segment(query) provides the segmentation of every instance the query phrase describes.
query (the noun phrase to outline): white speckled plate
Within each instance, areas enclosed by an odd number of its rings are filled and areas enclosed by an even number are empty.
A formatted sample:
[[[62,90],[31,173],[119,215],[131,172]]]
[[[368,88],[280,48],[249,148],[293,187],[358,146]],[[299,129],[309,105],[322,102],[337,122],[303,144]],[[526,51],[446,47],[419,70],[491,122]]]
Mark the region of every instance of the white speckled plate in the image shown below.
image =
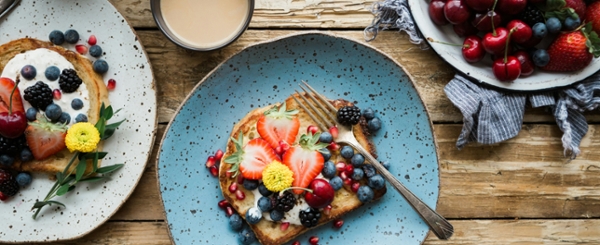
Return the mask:
[[[136,35],[121,14],[107,1],[92,0],[86,1],[62,0],[41,1],[23,0],[10,14],[0,19],[0,44],[26,36],[48,41],[48,35],[53,29],[62,30],[73,29],[78,30],[83,43],[93,33],[106,54],[102,57],[110,64],[110,69],[104,76],[105,83],[110,77],[117,81],[117,88],[108,95],[114,108],[123,108],[113,120],[127,119],[112,138],[106,141],[104,150],[110,152],[102,164],[126,163],[125,167],[112,175],[112,180],[96,183],[78,185],[76,190],[57,200],[66,204],[66,208],[51,207],[43,209],[37,220],[33,220],[31,208],[36,199],[44,197],[53,183],[46,174],[35,174],[32,185],[20,191],[18,195],[5,202],[0,203],[0,242],[38,242],[74,239],[89,233],[109,219],[130,196],[144,171],[152,147],[156,126],[156,98],[153,75],[148,60]]]

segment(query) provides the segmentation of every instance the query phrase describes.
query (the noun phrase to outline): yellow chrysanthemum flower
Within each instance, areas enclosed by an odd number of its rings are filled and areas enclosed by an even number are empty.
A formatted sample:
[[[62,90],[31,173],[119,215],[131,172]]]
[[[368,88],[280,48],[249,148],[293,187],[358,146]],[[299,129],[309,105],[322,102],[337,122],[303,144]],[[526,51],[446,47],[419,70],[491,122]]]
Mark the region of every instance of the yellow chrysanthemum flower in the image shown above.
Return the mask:
[[[94,125],[88,122],[80,122],[71,126],[68,131],[65,139],[65,143],[70,152],[77,151],[86,153],[87,152],[91,152],[95,150],[100,140],[100,136],[99,132]]]
[[[262,180],[266,188],[271,191],[275,192],[279,192],[291,186],[294,180],[293,176],[293,172],[285,165],[278,161],[274,161],[266,166],[262,173]]]

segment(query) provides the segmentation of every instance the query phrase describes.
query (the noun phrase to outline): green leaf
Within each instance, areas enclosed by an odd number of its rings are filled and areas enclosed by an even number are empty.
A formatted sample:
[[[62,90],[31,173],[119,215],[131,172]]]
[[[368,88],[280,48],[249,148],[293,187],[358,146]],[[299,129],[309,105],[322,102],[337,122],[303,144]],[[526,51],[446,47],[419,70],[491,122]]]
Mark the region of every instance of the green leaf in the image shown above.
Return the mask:
[[[95,125],[100,135],[101,140],[102,139],[104,134],[106,124],[106,120],[104,118],[100,118],[96,124],[97,125]]]
[[[98,168],[98,159],[100,159],[100,152],[96,152],[95,155],[96,155],[93,159],[93,171],[95,174]],[[101,157],[103,158],[106,154],[105,154]],[[105,153],[104,151],[103,153]]]
[[[56,201],[49,200],[48,202],[47,200],[48,205],[54,204],[57,205],[61,206],[66,207],[63,203]]]
[[[62,196],[64,195],[75,188],[74,184],[73,186],[66,184],[68,185],[62,185],[57,191],[56,195],[58,196]]]
[[[100,109],[99,113],[99,117],[102,118],[104,118],[105,110],[106,108],[104,102],[103,102]]]
[[[79,162],[76,167],[76,181],[82,180],[81,179],[82,177],[85,172],[85,171],[87,167],[87,161],[84,159]]]
[[[107,166],[99,168],[98,168],[96,172],[101,174],[105,174],[113,172],[123,167],[125,165],[123,164],[115,164],[113,165]]]
[[[32,209],[44,207],[43,206],[50,204],[47,202],[41,202],[40,201],[36,202],[33,206]]]
[[[93,159],[97,157],[98,159],[102,159],[109,153],[107,152],[92,152],[88,153],[81,154],[84,155],[86,159]]]
[[[68,176],[60,183],[61,187],[63,185],[69,184],[71,181],[75,180],[76,177],[72,175]]]
[[[106,125],[106,127],[104,128],[109,129],[116,129],[126,120],[124,119],[118,122]]]
[[[113,115],[114,115],[112,106],[108,105],[110,106],[106,107],[105,114],[103,115],[106,120],[107,121],[111,119]]]
[[[80,183],[83,182],[96,182],[101,180],[105,178],[102,176],[96,176],[94,177],[85,178],[79,181]]]
[[[556,17],[557,18],[562,22],[564,22],[568,17],[575,18],[573,19],[579,18],[578,14],[571,8],[563,8],[558,10],[546,12],[545,17],[547,19],[552,17]]]
[[[62,172],[58,172],[57,171],[56,176],[57,181],[59,181],[63,179],[64,175]]]
[[[591,23],[591,21],[584,29],[584,34],[587,38],[586,43],[587,48],[588,46],[588,51],[596,58],[600,57],[600,38],[596,32],[592,30]]]

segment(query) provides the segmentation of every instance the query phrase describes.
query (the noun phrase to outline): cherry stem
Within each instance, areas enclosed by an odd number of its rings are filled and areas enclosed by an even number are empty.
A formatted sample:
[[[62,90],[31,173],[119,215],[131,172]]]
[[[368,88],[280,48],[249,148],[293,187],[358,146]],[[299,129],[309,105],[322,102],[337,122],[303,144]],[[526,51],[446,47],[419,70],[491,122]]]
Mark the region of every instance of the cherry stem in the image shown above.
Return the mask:
[[[515,27],[511,29],[507,37],[507,40],[505,46],[504,63],[505,65],[507,62],[508,51],[510,40],[510,39],[512,35],[516,30],[517,28]]]
[[[440,41],[434,40],[433,38],[429,37],[427,39],[428,41],[437,43],[444,44],[452,46],[458,46],[463,47],[463,45],[459,44],[451,43]]]
[[[492,31],[493,36],[496,36],[497,35],[494,23],[494,15],[492,12],[491,22],[493,33]],[[491,11],[494,12],[495,10],[495,8],[497,4],[498,0],[495,0]]]
[[[313,191],[314,190],[300,187],[288,187],[281,191],[279,195],[282,196],[285,191],[297,189],[299,190],[303,190],[308,192],[313,193]]]
[[[18,86],[19,81],[19,77],[17,75],[16,81],[10,95],[9,100],[10,98],[9,107],[8,114],[11,115],[12,113],[13,95],[16,90]]]

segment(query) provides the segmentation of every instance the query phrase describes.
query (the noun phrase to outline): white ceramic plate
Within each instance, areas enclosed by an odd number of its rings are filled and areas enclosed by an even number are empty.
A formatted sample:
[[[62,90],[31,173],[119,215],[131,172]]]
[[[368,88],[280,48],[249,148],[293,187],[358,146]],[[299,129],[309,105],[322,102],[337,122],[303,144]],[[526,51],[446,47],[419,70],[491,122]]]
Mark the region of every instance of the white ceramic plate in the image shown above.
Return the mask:
[[[504,89],[523,91],[529,91],[549,89],[569,85],[582,80],[593,74],[600,69],[600,59],[594,59],[590,65],[584,69],[576,72],[568,73],[554,73],[542,71],[538,69],[530,76],[523,78],[519,78],[512,82],[501,82],[496,79],[492,72],[492,62],[488,54],[483,61],[474,64],[468,63],[463,59],[460,47],[451,46],[433,42],[428,42],[431,46],[443,59],[462,73],[478,81]],[[452,43],[462,44],[464,40],[455,34],[450,24],[443,26],[437,26],[430,19],[428,11],[428,5],[429,1],[423,0],[408,0],[409,5],[414,19],[421,32],[425,38],[431,38],[434,40]]]
[[[110,153],[103,162],[103,166],[118,163],[125,163],[125,167],[112,175],[111,180],[95,183],[78,185],[76,190],[56,200],[66,204],[67,208],[46,207],[40,214],[37,220],[33,220],[31,208],[36,200],[44,197],[53,183],[46,174],[36,174],[31,185],[20,191],[18,195],[5,202],[0,203],[0,216],[2,220],[0,227],[0,242],[35,242],[73,239],[83,236],[101,225],[113,215],[132,193],[143,172],[152,148],[156,124],[156,98],[153,75],[147,58],[138,39],[127,22],[109,2],[95,0],[89,1],[56,0],[47,1],[24,0],[8,15],[0,19],[0,43],[24,37],[31,37],[48,41],[48,34],[55,29],[65,31],[72,28],[78,31],[83,43],[93,33],[106,54],[102,58],[109,63],[110,69],[104,76],[105,83],[110,77],[117,81],[117,88],[108,95],[113,108],[123,108],[111,121],[126,120],[111,139],[105,142],[105,150]]]

